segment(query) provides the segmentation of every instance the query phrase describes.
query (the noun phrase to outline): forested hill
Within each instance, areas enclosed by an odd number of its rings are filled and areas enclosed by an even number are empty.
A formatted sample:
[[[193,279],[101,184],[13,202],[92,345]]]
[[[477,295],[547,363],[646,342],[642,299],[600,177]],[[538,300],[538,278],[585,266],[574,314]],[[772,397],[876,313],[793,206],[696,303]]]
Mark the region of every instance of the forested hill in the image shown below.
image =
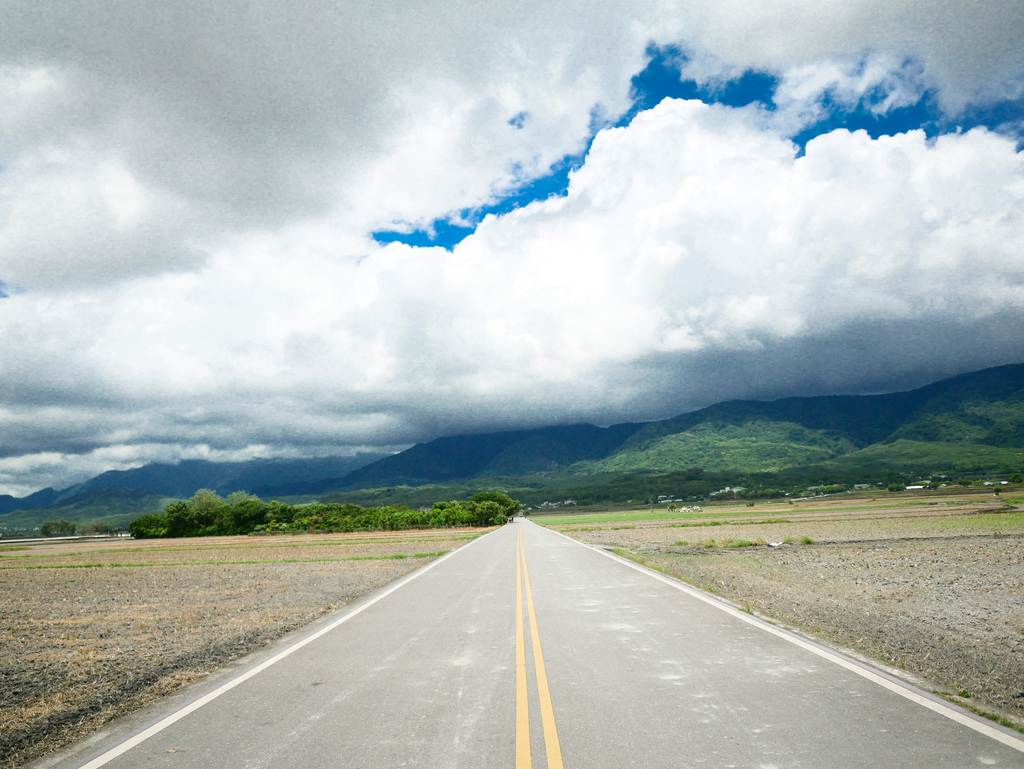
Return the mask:
[[[421,444],[358,469],[344,477],[317,484],[318,492],[342,488],[368,488],[393,485],[422,485],[479,477],[514,477],[560,470],[580,461],[601,459],[611,454],[638,430],[644,427],[643,422],[602,428],[591,425],[575,425],[485,434],[445,437]]]
[[[868,396],[824,396],[804,398],[787,398],[771,402],[745,401],[725,402],[665,420],[648,423],[633,436],[632,445],[648,443],[664,436],[682,433],[702,425],[740,425],[754,421],[795,424],[809,430],[824,431],[834,438],[847,440],[859,448],[913,434],[922,440],[942,441],[964,437],[959,430],[937,430],[938,422],[974,426],[969,432],[982,444],[1005,445],[1003,417],[1018,425],[1012,412],[1024,396],[1024,363],[989,369],[940,381],[912,391]],[[999,415],[989,414],[985,404],[993,405],[1004,401],[1009,410]]]
[[[9,495],[0,495],[0,516],[12,511],[44,508],[54,503],[61,494],[52,488],[46,488],[25,497],[16,497]]]
[[[587,425],[440,438],[360,468],[344,478],[332,479],[338,490],[447,482],[482,477],[511,477],[542,473],[576,475],[603,472],[670,471],[688,467],[722,470],[773,471],[850,456],[874,446],[911,446],[918,461],[927,450],[919,444],[936,444],[936,454],[945,454],[949,444],[967,444],[997,449],[1024,448],[1024,364],[998,367],[943,380],[912,391],[880,395],[789,398],[770,402],[748,401],[725,402],[662,421],[600,428]]]

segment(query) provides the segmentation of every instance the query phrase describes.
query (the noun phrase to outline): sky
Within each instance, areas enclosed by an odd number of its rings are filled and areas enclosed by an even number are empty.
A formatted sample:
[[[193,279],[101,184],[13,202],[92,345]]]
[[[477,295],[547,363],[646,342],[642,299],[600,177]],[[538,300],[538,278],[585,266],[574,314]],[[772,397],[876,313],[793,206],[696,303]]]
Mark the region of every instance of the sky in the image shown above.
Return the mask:
[[[367,449],[395,450],[443,435],[586,422],[601,425],[662,418],[729,399],[896,391],[988,366],[1024,362],[1024,5],[1018,0],[609,0],[485,3],[450,0],[322,1],[5,0],[0,14],[0,492],[17,496],[152,462],[344,455]]]

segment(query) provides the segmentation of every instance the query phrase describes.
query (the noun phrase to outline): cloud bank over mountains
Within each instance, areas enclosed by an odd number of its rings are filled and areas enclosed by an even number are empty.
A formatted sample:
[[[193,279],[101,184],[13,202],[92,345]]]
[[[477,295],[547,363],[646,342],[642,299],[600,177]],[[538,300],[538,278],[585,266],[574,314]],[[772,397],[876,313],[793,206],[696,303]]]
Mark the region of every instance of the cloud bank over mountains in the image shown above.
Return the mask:
[[[513,3],[497,8],[471,3],[304,4],[300,10],[258,1],[162,5],[10,2],[0,38],[0,364],[0,492],[19,494],[146,462],[344,453],[371,446],[397,447],[442,434],[581,421],[603,423],[662,417],[728,398],[891,390],[1024,357],[1024,8],[1019,3],[791,2],[777,3]],[[703,98],[661,98],[641,76],[656,57]],[[464,240],[432,246],[384,243],[375,232],[432,234],[445,222],[462,227]],[[568,179],[548,198],[544,180],[568,165]],[[747,77],[762,83],[758,95],[733,99]]]

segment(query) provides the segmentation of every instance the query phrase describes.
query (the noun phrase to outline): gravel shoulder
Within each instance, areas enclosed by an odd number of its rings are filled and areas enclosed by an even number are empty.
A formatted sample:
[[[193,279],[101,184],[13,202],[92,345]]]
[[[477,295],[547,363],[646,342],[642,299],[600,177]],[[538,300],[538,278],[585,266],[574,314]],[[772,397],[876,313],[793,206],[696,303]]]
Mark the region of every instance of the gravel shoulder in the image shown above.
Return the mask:
[[[392,533],[266,537],[224,537],[189,540],[46,543],[18,548],[0,547],[0,768],[21,766],[87,735],[114,719],[138,709],[197,680],[230,661],[251,652],[383,586],[481,533],[478,529]]]
[[[738,525],[713,517],[590,526],[553,526],[584,542],[612,549],[710,591],[751,612],[798,628],[926,680],[933,689],[956,701],[1024,727],[1024,511],[996,500],[979,504],[949,503],[923,508],[831,508],[784,512],[785,517],[760,518],[766,507],[755,510]]]

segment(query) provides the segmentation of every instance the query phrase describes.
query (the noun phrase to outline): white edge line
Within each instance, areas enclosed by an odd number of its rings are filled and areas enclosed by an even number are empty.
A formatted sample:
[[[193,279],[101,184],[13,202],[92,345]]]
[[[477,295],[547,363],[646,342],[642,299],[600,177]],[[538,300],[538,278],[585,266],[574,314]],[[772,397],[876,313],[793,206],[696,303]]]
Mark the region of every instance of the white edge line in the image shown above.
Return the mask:
[[[129,738],[84,764],[77,769],[97,769],[142,743],[182,719],[312,642],[335,629],[455,554],[483,538],[484,534],[465,544],[454,549],[404,578],[366,602],[360,604],[341,617],[310,635],[296,642],[275,655],[153,724],[139,733]]]
[[[700,590],[680,581],[671,578],[598,547],[581,542],[561,532],[544,526],[548,530],[578,545],[585,547],[626,566],[684,592],[747,623],[763,630],[827,660],[928,709],[1020,752],[1024,753],[1024,740],[980,721],[944,702],[930,699],[901,682],[895,681],[864,664],[859,664],[832,651],[739,610]]]

